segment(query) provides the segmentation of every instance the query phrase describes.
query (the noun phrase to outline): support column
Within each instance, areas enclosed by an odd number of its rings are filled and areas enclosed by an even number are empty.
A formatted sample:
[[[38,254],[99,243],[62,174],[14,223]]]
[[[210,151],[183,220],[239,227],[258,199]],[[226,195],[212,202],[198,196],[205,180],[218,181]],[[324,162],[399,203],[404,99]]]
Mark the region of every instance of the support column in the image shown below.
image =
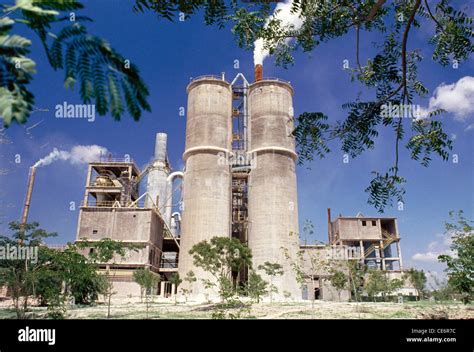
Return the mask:
[[[162,281],[160,284],[161,288],[160,286],[160,295],[161,297],[165,297],[165,286],[166,282]]]
[[[383,245],[384,245],[382,240],[381,242],[380,240],[380,249],[379,247],[381,261],[382,265],[382,270],[385,271],[385,264],[384,251],[385,249]]]
[[[403,271],[403,267],[402,256],[400,242],[398,239],[396,243],[397,247],[397,252],[399,260],[400,271]]]
[[[91,178],[92,168],[89,164],[86,180],[86,185],[85,192],[83,200],[83,206],[87,206],[88,200],[88,196],[89,192],[88,187],[90,186]]]

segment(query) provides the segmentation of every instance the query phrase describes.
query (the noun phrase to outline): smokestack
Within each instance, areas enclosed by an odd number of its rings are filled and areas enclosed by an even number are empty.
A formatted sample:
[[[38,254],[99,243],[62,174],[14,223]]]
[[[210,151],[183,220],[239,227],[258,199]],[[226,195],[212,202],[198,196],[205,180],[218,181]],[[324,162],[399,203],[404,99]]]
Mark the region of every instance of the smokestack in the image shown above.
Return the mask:
[[[328,237],[330,244],[332,241],[332,231],[331,214],[331,209],[329,208],[327,208],[328,227]]]
[[[27,191],[21,220],[21,224],[24,225],[27,223],[28,214],[33,190],[34,180],[35,182],[36,167],[30,167],[28,181]]]
[[[258,64],[256,65],[255,66],[255,82],[261,81],[263,78],[263,68],[262,64]]]
[[[155,153],[155,160],[166,161],[167,147],[167,134],[165,133],[158,133],[156,134]]]

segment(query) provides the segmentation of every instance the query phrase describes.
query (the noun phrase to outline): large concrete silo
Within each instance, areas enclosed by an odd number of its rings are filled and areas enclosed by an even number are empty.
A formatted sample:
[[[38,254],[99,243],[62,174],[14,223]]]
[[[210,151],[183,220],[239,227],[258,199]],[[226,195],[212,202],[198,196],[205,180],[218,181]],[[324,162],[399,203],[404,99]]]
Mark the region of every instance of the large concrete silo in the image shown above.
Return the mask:
[[[253,263],[254,269],[266,262],[278,263],[283,266],[284,274],[273,279],[273,283],[278,289],[278,295],[281,299],[285,293],[289,293],[294,299],[302,298],[296,279],[296,275],[289,262],[296,261],[299,245],[297,195],[297,188],[295,168],[296,157],[294,138],[290,136],[293,129],[293,90],[290,84],[279,80],[258,80],[250,86],[249,94],[250,134],[250,141],[249,152],[255,159],[249,177],[249,228],[248,241],[253,257]],[[290,261],[286,257],[285,250],[290,257]]]
[[[179,271],[180,277],[184,278],[189,271],[193,271],[198,279],[193,285],[193,299],[204,299],[206,293],[215,296],[212,292],[205,292],[201,279],[211,277],[193,264],[193,259],[189,252],[193,245],[204,240],[208,240],[216,236],[229,237],[231,225],[230,211],[231,183],[231,174],[230,167],[226,161],[231,148],[231,127],[232,93],[230,84],[222,79],[211,76],[206,76],[194,80],[187,86],[188,100],[186,135],[186,145],[183,157],[185,164],[185,169],[183,185],[183,209],[179,264]]]

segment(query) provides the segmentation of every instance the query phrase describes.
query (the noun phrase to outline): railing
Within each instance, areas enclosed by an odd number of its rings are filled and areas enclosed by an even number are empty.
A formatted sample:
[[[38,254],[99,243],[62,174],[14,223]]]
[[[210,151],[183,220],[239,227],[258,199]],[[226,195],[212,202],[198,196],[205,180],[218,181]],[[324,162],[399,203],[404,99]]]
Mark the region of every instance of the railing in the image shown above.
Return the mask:
[[[216,80],[225,81],[222,76],[212,75],[203,75],[193,78],[192,76],[190,79],[191,83],[192,82],[203,79],[209,79]]]
[[[166,259],[162,258],[160,264],[160,268],[169,268],[173,269],[178,268],[178,259]]]
[[[106,156],[100,156],[98,163],[99,162],[117,162],[130,163],[134,163],[134,160],[130,158],[114,158]]]
[[[67,248],[67,244],[46,244],[45,246],[50,249],[63,250]]]
[[[144,208],[144,206],[145,200],[143,199],[137,202],[135,201],[123,202],[116,200],[118,201],[97,201],[89,200],[86,206],[83,200],[81,203],[81,206],[94,207],[99,207],[120,208]]]
[[[394,240],[395,239],[391,239],[384,241],[381,246],[378,244],[373,244],[365,250],[364,256],[366,257],[374,251],[377,247],[382,250],[389,246]]]
[[[286,80],[280,79],[282,78],[272,77],[263,77],[262,80],[263,81],[269,80],[274,81],[283,82],[281,83],[291,84],[291,82]]]

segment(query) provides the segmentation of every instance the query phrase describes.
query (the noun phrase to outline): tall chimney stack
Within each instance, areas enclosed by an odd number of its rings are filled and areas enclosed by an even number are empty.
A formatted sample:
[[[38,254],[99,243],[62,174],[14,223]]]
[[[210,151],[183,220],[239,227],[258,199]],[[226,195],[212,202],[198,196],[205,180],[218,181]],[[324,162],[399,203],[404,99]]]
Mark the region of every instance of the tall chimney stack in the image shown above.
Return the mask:
[[[331,214],[331,209],[329,208],[327,208],[328,227],[328,239],[331,244],[332,242],[332,231]]]
[[[261,81],[263,78],[263,66],[261,64],[257,64],[256,66],[255,64],[255,82]]]
[[[28,214],[31,201],[31,198],[33,190],[34,180],[35,182],[36,167],[32,166],[34,167],[30,167],[28,181],[27,191],[21,220],[21,224],[24,225],[27,223]]]

